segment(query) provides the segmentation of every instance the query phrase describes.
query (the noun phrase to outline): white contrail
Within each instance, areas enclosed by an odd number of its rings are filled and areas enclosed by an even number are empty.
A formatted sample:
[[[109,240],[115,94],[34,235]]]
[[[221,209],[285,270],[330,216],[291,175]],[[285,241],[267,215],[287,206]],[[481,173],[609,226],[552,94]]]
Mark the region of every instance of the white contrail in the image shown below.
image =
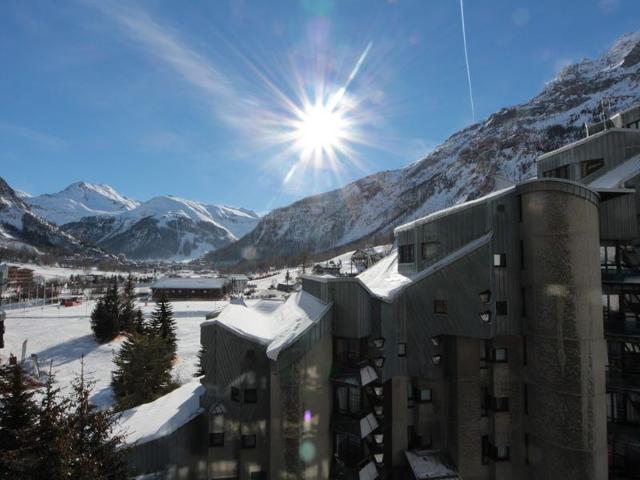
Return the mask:
[[[349,86],[356,76],[358,72],[369,52],[372,46],[372,42],[370,41],[356,63],[349,76],[344,86],[339,89],[327,105],[333,110],[340,102],[344,96]]]
[[[463,0],[460,0],[461,19],[462,23],[462,29],[464,49],[466,67],[469,91],[470,101],[471,105],[472,117],[473,122],[475,122],[475,109],[472,88],[470,69],[468,55],[467,43],[466,36],[466,30],[464,14],[464,9]]]

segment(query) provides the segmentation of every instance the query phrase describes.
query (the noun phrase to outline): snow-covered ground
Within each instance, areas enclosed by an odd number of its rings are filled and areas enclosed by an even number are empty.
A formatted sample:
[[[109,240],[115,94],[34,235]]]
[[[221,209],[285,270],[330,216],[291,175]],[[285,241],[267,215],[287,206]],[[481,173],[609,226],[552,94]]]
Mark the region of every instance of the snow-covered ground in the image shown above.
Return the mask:
[[[95,383],[92,399],[98,406],[103,407],[112,403],[112,393],[109,385],[113,363],[113,356],[119,349],[122,339],[117,339],[111,342],[101,345],[94,340],[90,326],[89,318],[94,305],[94,301],[88,301],[79,306],[58,308],[55,304],[44,307],[34,307],[7,312],[5,340],[5,348],[0,351],[4,362],[11,352],[20,358],[23,340],[27,340],[27,356],[36,353],[41,370],[48,370],[49,361],[53,361],[53,370],[59,383],[63,387],[68,386],[80,371],[81,359],[84,355],[85,372],[90,375]],[[200,347],[200,325],[205,319],[206,313],[220,307],[224,302],[203,301],[173,302],[178,338],[178,357],[173,370],[174,377],[181,383],[189,382],[196,369],[196,355]],[[148,305],[139,304],[147,317],[153,309],[154,305],[151,301]]]

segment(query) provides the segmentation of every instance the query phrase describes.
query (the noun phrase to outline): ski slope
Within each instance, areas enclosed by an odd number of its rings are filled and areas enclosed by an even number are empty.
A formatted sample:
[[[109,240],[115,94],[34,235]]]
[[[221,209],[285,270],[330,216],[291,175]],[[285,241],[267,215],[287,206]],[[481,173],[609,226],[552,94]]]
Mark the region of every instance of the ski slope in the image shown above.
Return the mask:
[[[95,381],[92,401],[101,408],[112,404],[112,393],[109,385],[113,366],[113,356],[119,350],[123,337],[101,345],[94,340],[90,326],[89,318],[94,305],[94,301],[89,301],[77,307],[59,307],[55,305],[28,308],[7,312],[5,340],[5,348],[0,351],[3,363],[11,352],[21,358],[22,342],[27,339],[27,356],[36,353],[41,371],[47,371],[51,361],[57,381],[65,391],[80,371],[83,355],[85,372]],[[221,306],[223,302],[206,301],[173,302],[178,338],[178,356],[173,369],[173,376],[181,384],[191,381],[196,368],[196,355],[200,347],[200,325],[205,319],[205,313]],[[154,303],[140,304],[145,316],[149,316],[154,307]]]

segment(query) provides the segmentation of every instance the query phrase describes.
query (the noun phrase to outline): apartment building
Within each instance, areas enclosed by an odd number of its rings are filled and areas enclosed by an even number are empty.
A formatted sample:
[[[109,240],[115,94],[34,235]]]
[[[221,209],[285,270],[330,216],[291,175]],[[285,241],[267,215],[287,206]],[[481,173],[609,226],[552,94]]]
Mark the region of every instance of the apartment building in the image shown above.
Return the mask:
[[[590,136],[540,157],[537,178],[435,213],[395,229],[395,248],[390,254],[357,276],[305,275],[300,290],[283,302],[234,299],[215,319],[201,324],[205,374],[200,400],[201,414],[180,431],[198,431],[187,461],[180,461],[170,440],[162,441],[173,456],[175,478],[244,479],[459,479],[470,480],[639,478],[640,278],[638,274],[638,197],[636,186],[640,172],[640,108],[624,112],[600,126],[589,126]],[[137,463],[144,466],[150,452]]]
[[[590,134],[586,138],[540,157],[538,163],[538,175],[542,177],[560,177],[580,182],[598,193],[600,200],[600,248],[604,329],[607,346],[607,408],[609,467],[611,478],[640,478],[640,257],[638,253],[639,237],[637,218],[640,202],[638,187],[640,180],[640,106],[615,115],[599,124],[586,126]]]

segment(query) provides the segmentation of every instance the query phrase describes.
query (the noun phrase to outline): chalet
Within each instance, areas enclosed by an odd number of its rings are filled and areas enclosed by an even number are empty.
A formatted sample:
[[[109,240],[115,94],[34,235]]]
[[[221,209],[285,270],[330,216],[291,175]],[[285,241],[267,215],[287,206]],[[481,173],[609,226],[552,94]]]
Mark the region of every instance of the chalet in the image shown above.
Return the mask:
[[[152,296],[155,299],[159,298],[161,292],[165,294],[169,300],[217,300],[223,298],[230,289],[231,281],[227,278],[163,278],[158,280],[151,286]]]
[[[355,269],[358,274],[372,266],[383,257],[383,256],[374,249],[369,247],[362,249],[358,249],[352,254],[351,259],[351,264]]]

